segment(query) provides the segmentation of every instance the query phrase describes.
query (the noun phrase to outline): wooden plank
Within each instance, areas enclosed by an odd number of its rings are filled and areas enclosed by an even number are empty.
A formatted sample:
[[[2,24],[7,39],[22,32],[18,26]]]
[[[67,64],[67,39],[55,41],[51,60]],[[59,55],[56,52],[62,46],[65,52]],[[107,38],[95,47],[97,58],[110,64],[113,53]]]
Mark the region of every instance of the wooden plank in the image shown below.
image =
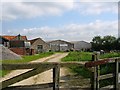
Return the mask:
[[[99,76],[100,81],[101,80],[111,78],[115,75],[112,74],[105,74],[107,75],[103,75]]]
[[[53,66],[60,65],[58,66],[65,67],[69,67],[74,65],[79,66],[85,66],[83,65],[87,62],[44,62],[40,63],[36,62],[38,63],[34,62],[36,63],[24,63],[20,64],[22,63],[18,64],[2,64],[1,67],[2,65],[2,70],[11,70],[24,69],[29,69],[41,67],[41,68],[45,66],[46,67],[48,67],[51,66],[49,67]]]
[[[94,67],[100,65],[109,63],[115,61],[115,58],[110,58],[106,59],[101,59],[98,61],[93,61],[85,63],[85,67],[88,67],[86,68],[90,67]]]
[[[61,85],[59,85],[60,77],[60,66],[58,64],[57,66],[53,68],[53,90],[59,90],[59,86]]]
[[[115,86],[111,85],[107,85],[109,86],[101,87],[100,90],[112,90],[110,89],[114,90],[115,89],[111,89]],[[117,90],[118,90],[118,89],[117,88]]]
[[[89,61],[84,61],[78,62],[72,61],[74,62],[62,62],[58,63],[60,67],[65,67],[76,66],[80,66],[85,67],[85,63]]]
[[[18,64],[2,64],[2,70],[11,70],[24,69],[30,69],[37,68],[40,67],[38,68],[47,67],[56,66],[54,64],[44,63],[25,63],[21,64],[22,63]]]
[[[44,66],[43,68],[39,68],[35,69],[29,71],[19,75],[9,79],[2,82],[0,82],[1,85],[2,83],[2,88],[8,87],[8,86],[20,81],[26,79],[30,77],[38,74],[50,69],[54,67],[48,67]]]
[[[28,89],[33,90],[43,89],[42,90],[44,89],[45,90],[45,88],[52,88],[53,87],[53,83],[43,83],[45,84],[40,84],[30,85],[26,85],[22,86],[24,85],[18,86],[13,86],[7,87],[7,90],[11,89],[9,90],[13,89],[11,90],[20,90],[18,89],[22,90],[20,89],[25,90],[30,90]],[[60,82],[60,86],[65,84],[67,82]]]

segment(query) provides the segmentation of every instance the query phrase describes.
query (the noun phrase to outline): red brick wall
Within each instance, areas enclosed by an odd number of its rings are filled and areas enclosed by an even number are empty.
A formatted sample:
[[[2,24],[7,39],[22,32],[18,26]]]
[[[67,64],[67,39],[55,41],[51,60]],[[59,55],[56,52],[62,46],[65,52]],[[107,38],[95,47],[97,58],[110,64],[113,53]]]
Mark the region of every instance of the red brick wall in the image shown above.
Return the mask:
[[[26,52],[25,48],[9,48],[10,50],[19,55],[26,55]]]

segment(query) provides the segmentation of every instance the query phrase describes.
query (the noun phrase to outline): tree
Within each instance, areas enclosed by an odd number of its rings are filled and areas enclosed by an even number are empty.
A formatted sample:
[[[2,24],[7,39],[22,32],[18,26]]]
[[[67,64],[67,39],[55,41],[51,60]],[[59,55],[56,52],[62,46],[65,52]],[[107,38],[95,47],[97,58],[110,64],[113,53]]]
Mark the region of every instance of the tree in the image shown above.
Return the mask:
[[[107,35],[109,36],[105,36],[103,37],[103,41],[102,45],[104,46],[102,46],[104,50],[110,50],[108,51],[113,50],[115,50],[115,44],[116,38],[113,36],[111,36]]]
[[[91,45],[92,43],[92,49],[97,51],[100,50],[104,50],[108,51],[118,49],[120,49],[120,38],[118,39],[117,39],[113,36],[107,35],[109,36],[104,36],[102,39],[101,36],[95,36],[92,40]]]
[[[92,43],[92,49],[95,50],[100,50],[102,45],[102,40],[101,36],[95,36],[92,40],[91,45]]]
[[[114,45],[116,50],[120,50],[120,38],[119,38],[115,41]]]

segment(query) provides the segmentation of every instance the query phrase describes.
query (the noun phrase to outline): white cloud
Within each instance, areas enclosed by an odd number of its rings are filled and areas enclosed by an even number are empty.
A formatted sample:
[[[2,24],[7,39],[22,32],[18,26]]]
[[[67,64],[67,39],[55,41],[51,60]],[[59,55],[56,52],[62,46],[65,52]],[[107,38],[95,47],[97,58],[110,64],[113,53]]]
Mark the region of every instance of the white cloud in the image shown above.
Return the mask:
[[[82,3],[79,4],[79,3],[76,4],[75,9],[79,10],[78,11],[84,15],[97,15],[108,12],[112,13],[116,13],[117,15],[118,11],[118,3],[112,2],[98,2],[100,3],[96,2],[88,2],[90,3],[86,2],[88,3],[84,2]]]
[[[63,1],[65,2],[56,2],[60,0],[58,0],[55,2],[3,2],[2,5],[2,19],[5,20],[13,20],[21,18],[31,18],[43,16],[52,16],[50,15],[54,16],[58,15],[58,16],[63,14],[65,12],[71,10],[75,10],[83,14],[84,15],[97,15],[107,12],[114,13],[118,13],[118,8],[117,3],[112,3],[114,2],[108,3],[110,2],[104,3],[97,3],[91,2],[87,3],[80,1],[83,3],[77,2],[74,0],[69,0],[69,2],[67,2],[68,0]]]
[[[73,8],[73,0],[69,0],[72,1],[67,3],[63,2],[15,2],[9,3],[11,2],[7,3],[9,2],[5,3],[2,3],[2,19],[5,20],[5,19],[8,20],[13,20],[19,18],[32,18],[38,16],[44,16],[57,15],[61,15],[64,11],[69,10]]]
[[[13,32],[13,30],[12,30],[5,34],[14,34],[15,35],[21,33],[23,35],[27,35],[29,39],[39,37],[41,37],[46,40],[60,39],[69,40],[67,41],[82,40],[91,41],[94,36],[98,35],[103,36],[108,35],[112,35],[117,37],[118,33],[118,21],[105,21],[95,20],[97,21],[86,24],[72,24],[66,25],[56,28],[45,26],[39,28],[35,28],[23,29],[22,31],[14,30],[14,33]]]
[[[119,0],[77,0],[75,1],[84,2],[119,2]]]
[[[64,1],[70,2],[70,0],[0,0],[3,2],[22,2],[20,1],[25,2],[57,2],[55,1],[60,2],[66,2]],[[77,2],[118,2],[120,0],[74,0]]]

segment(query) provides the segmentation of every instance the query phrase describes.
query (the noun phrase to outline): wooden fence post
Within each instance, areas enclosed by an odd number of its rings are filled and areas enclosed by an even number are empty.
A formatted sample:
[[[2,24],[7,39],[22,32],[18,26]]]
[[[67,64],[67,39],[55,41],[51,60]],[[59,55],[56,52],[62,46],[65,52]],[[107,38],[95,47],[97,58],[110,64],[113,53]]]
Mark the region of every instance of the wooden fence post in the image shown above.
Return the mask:
[[[115,90],[119,90],[119,84],[118,80],[119,76],[119,63],[117,58],[115,61],[115,66],[114,79],[115,79],[114,82],[114,88]]]
[[[99,90],[100,89],[99,85],[99,81],[100,71],[100,66],[98,66],[100,65],[96,66],[96,90]],[[100,54],[96,53],[96,61],[100,60],[99,59],[99,55]]]
[[[53,68],[53,90],[59,90],[59,84],[60,72],[60,67],[61,66],[57,65]]]
[[[91,90],[96,90],[96,67],[92,67],[95,69],[93,69],[91,75],[92,73],[91,78]],[[92,61],[96,61],[96,55],[94,53],[92,56]]]

